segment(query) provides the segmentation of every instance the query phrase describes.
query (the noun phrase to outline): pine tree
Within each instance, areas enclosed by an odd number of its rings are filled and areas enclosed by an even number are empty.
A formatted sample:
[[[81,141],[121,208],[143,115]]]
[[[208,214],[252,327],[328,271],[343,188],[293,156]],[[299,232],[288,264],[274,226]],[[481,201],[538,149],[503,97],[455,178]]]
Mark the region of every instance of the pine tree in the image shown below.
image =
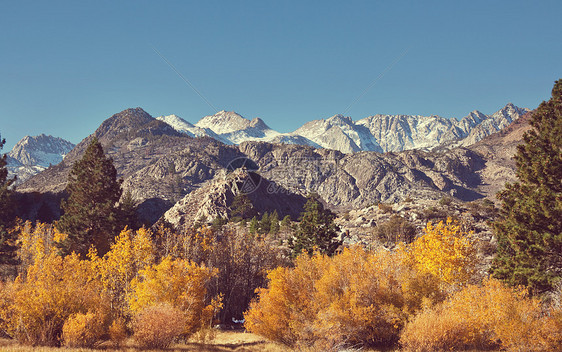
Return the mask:
[[[92,244],[101,256],[107,252],[114,237],[119,233],[122,222],[117,204],[122,194],[121,186],[121,180],[117,180],[117,173],[111,158],[105,156],[103,149],[98,140],[94,138],[89,145],[82,158],[74,164],[69,176],[66,191],[69,195],[68,199],[63,201],[61,205],[64,214],[56,224],[58,231],[69,235],[60,245],[61,253],[66,255],[74,251],[84,257]]]
[[[325,209],[319,199],[314,195],[310,195],[302,213],[298,227],[293,237],[289,239],[289,247],[291,248],[293,257],[297,256],[303,251],[311,254],[316,250],[323,254],[333,255],[342,243],[342,240],[337,240],[339,228],[334,222],[335,215],[331,210]]]
[[[119,205],[121,225],[120,228],[128,227],[135,230],[141,227],[141,225],[137,215],[137,209],[138,205],[129,189],[123,195]]]
[[[283,219],[280,224],[281,230],[285,232],[288,232],[292,230],[292,222],[290,215],[286,215]]]
[[[250,222],[249,231],[251,234],[255,234],[258,232],[259,226],[259,222],[257,216],[254,216],[251,220]]]
[[[10,187],[15,181],[15,177],[10,179],[8,177],[7,162],[7,157],[4,153],[0,158],[0,264],[9,263],[13,263],[15,255],[15,247],[13,235],[9,232],[9,228],[13,225],[15,215],[14,212],[14,208],[13,193]],[[0,150],[2,149],[5,143],[5,139],[0,139]]]
[[[259,234],[268,234],[271,226],[270,217],[268,212],[263,213],[263,214],[259,223],[258,230]]]
[[[242,193],[240,193],[235,195],[233,201],[231,205],[231,211],[230,216],[232,221],[236,222],[240,221],[244,219],[249,219],[256,215],[256,211],[248,196]]]
[[[274,234],[275,234],[279,233],[280,229],[279,220],[279,216],[276,210],[274,210],[274,211],[270,216],[270,226],[269,233]]]
[[[554,284],[562,278],[562,79],[556,82],[552,91],[552,98],[547,102],[542,102],[533,115],[530,123],[533,128],[524,135],[524,144],[520,145],[515,156],[518,182],[506,185],[506,189],[500,192],[498,196],[502,203],[499,220],[493,224],[498,241],[498,250],[492,269],[493,275],[512,285],[525,285],[535,294],[551,290]]]

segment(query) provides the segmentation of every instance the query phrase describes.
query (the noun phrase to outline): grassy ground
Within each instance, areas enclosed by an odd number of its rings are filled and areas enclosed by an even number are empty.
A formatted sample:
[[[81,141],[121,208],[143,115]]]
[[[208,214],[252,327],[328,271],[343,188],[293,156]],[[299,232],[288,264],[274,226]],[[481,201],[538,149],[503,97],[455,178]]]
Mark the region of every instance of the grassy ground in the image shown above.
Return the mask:
[[[243,332],[231,332],[219,331],[216,335],[215,339],[208,343],[204,344],[194,342],[190,342],[183,344],[175,344],[164,351],[173,352],[193,352],[197,351],[206,352],[256,352],[260,351],[269,352],[282,352],[290,350],[283,346],[269,341],[257,335]],[[26,351],[39,352],[95,352],[106,351],[110,352],[115,351],[136,352],[141,350],[136,347],[133,341],[128,341],[126,345],[120,349],[116,349],[105,343],[96,349],[76,348],[77,349],[46,347],[34,347],[18,345],[16,341],[5,339],[0,339],[0,352],[22,352]],[[154,352],[157,350],[142,350],[144,352]]]

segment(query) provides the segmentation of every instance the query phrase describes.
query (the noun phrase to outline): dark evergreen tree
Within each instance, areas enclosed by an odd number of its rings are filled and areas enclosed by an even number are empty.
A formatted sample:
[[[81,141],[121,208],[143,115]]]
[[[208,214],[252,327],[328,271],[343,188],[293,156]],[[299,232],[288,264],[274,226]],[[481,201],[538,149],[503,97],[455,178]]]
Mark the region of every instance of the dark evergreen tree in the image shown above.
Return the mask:
[[[258,230],[259,234],[268,234],[271,227],[270,217],[268,212],[263,213],[263,214],[259,223]]]
[[[290,232],[292,229],[292,221],[290,215],[286,215],[281,222],[280,225],[281,230],[285,232]]]
[[[117,180],[117,173],[111,158],[105,156],[103,149],[98,140],[94,138],[89,145],[82,158],[74,164],[70,173],[66,190],[69,196],[60,204],[64,213],[56,225],[59,231],[68,235],[67,239],[60,244],[60,250],[63,255],[75,252],[84,257],[92,244],[97,250],[99,255],[103,255],[109,250],[111,242],[121,229],[122,221],[117,203],[122,195],[121,180]]]
[[[250,219],[257,214],[256,210],[247,195],[242,193],[238,193],[240,194],[235,195],[233,201],[231,205],[231,211],[230,216],[232,221],[238,222],[244,219]]]
[[[10,187],[15,181],[15,178],[8,178],[7,161],[7,156],[4,154],[0,156],[0,264],[7,264],[14,263],[15,257],[15,239],[8,229],[13,226],[15,217],[14,206],[13,193]],[[2,149],[5,143],[5,139],[0,139],[0,150]]]
[[[214,231],[219,231],[223,228],[224,224],[225,226],[228,222],[229,221],[225,218],[219,216],[215,218],[214,218],[212,222],[211,227]]]
[[[126,226],[135,230],[141,227],[142,225],[139,220],[137,214],[137,203],[133,197],[131,192],[128,189],[123,195],[120,202],[119,206],[120,214],[120,219],[121,223],[120,227],[123,228]]]
[[[279,216],[276,210],[274,210],[274,211],[270,216],[270,228],[268,232],[272,234],[276,234],[279,233],[280,228],[279,221]]]
[[[335,215],[332,211],[326,209],[315,195],[310,195],[299,220],[300,222],[293,237],[289,239],[289,246],[292,252],[293,257],[297,256],[303,251],[312,254],[314,250],[318,250],[322,254],[333,255],[342,243],[342,240],[338,240],[339,227],[334,223]]]
[[[259,222],[257,216],[254,216],[251,220],[250,222],[249,231],[251,234],[255,234],[258,232],[259,228]]]
[[[554,284],[562,278],[562,79],[555,83],[550,101],[541,103],[533,115],[530,123],[533,129],[524,134],[524,144],[520,145],[515,156],[518,182],[506,185],[506,189],[497,194],[502,203],[499,219],[493,225],[498,241],[498,250],[492,269],[492,275],[512,285],[525,285],[535,294],[551,290]]]

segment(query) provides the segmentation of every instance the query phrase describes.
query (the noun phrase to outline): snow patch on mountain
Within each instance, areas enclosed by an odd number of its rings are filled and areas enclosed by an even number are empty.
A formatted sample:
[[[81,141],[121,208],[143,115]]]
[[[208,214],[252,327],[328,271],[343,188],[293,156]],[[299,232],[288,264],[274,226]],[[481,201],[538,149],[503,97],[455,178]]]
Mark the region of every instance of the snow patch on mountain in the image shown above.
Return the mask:
[[[162,116],[155,118],[158,120],[166,123],[177,131],[185,134],[191,137],[202,137],[207,136],[218,140],[226,144],[233,144],[227,139],[223,138],[210,129],[197,126],[192,124],[180,117],[173,114],[172,115]]]

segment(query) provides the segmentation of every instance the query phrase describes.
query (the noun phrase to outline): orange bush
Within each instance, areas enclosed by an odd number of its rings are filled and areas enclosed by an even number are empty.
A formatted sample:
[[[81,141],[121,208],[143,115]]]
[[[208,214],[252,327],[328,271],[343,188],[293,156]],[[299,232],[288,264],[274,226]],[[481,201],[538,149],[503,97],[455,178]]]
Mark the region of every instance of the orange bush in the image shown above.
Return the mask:
[[[218,273],[214,270],[182,259],[173,260],[169,257],[164,257],[160,263],[139,271],[139,277],[132,280],[131,284],[132,292],[129,298],[129,306],[132,312],[136,313],[152,305],[159,303],[167,303],[178,309],[184,313],[186,320],[183,333],[188,335],[210,324],[214,314],[220,307],[220,298],[207,302],[207,287],[211,279]]]
[[[69,316],[75,313],[82,313],[90,310],[107,311],[106,300],[101,291],[101,285],[95,278],[90,261],[81,260],[73,254],[63,258],[51,252],[49,255],[38,257],[32,265],[28,268],[26,276],[19,276],[7,292],[0,309],[0,318],[3,322],[7,333],[12,337],[25,344],[40,345],[57,345],[60,341],[63,325]]]
[[[134,340],[143,348],[166,348],[177,338],[184,332],[186,321],[185,315],[182,311],[167,304],[160,304],[149,306],[143,309],[136,314],[133,321]]]
[[[359,247],[352,247],[332,257],[316,254],[311,257],[303,254],[296,259],[295,268],[278,268],[268,273],[269,283],[268,287],[259,290],[259,299],[253,302],[245,316],[247,329],[270,339],[292,346],[314,346],[328,348],[350,345],[391,345],[398,340],[399,334],[410,313],[419,309],[426,294],[426,300],[430,301],[439,298],[437,279],[423,283],[421,278],[416,280],[418,272],[405,266],[401,253],[384,251],[368,252]],[[418,297],[408,291],[422,286],[422,294]]]
[[[562,340],[561,321],[556,314],[546,314],[539,301],[528,297],[525,291],[506,287],[497,280],[485,280],[482,286],[470,285],[464,289],[455,293],[443,303],[422,312],[406,325],[401,337],[401,343],[407,350],[420,352],[474,349],[506,349],[510,351],[558,351]]]
[[[89,312],[85,314],[79,313],[71,315],[66,321],[62,330],[62,340],[64,341],[64,345],[68,347],[87,347],[91,348],[95,345],[100,342],[102,336],[105,332],[105,328],[104,317],[98,313]]]

